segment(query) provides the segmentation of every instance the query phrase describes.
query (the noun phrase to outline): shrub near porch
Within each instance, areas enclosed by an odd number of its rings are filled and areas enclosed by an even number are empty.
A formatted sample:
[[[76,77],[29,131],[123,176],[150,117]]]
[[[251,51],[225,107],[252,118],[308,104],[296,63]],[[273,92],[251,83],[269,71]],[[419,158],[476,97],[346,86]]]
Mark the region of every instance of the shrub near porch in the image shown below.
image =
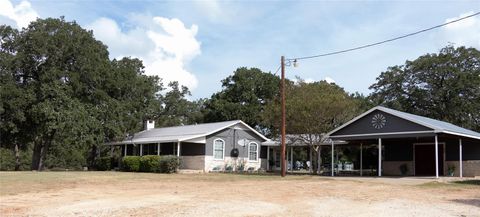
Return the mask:
[[[153,155],[145,155],[143,156],[125,156],[122,161],[122,170],[132,172],[152,172],[169,173],[173,173],[177,171],[181,163],[180,159],[176,156],[170,155],[163,156]]]

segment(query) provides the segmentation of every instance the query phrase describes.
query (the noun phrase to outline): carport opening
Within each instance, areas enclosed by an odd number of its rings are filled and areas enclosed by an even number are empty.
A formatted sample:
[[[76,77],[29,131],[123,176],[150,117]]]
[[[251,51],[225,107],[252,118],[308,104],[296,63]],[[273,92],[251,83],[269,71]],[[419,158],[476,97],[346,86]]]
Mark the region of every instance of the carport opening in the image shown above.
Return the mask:
[[[414,144],[414,158],[415,176],[435,176],[436,172],[435,167],[435,144]],[[438,154],[439,168],[443,168],[444,162],[444,148],[445,144],[439,144],[439,150]],[[439,175],[444,176],[443,169],[439,170]]]

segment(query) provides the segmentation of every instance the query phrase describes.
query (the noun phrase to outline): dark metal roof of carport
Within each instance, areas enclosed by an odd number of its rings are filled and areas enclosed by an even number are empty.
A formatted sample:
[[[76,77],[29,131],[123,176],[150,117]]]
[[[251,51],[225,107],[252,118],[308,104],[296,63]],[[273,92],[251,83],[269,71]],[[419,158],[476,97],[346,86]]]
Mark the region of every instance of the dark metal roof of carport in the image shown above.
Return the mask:
[[[381,106],[377,106],[360,115],[332,131],[327,134],[327,137],[337,140],[349,140],[383,138],[396,138],[432,136],[436,134],[447,134],[461,137],[465,137],[480,140],[480,133],[470,130],[445,122],[417,115],[407,113],[387,108]]]

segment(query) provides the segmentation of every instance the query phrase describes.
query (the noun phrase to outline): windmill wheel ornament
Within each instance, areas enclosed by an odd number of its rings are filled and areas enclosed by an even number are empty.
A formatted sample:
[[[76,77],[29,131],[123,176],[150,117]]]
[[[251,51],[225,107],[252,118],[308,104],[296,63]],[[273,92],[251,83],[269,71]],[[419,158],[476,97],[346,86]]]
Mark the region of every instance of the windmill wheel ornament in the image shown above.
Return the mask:
[[[374,128],[379,129],[383,128],[386,124],[387,121],[386,120],[385,116],[381,114],[377,114],[373,116],[372,119],[371,123]]]

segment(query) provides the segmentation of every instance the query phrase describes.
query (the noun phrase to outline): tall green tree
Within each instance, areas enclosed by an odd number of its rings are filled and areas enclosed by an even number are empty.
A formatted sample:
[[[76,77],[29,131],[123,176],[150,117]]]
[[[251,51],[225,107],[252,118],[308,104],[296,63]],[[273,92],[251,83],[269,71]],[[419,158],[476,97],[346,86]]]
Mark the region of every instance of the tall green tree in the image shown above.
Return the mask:
[[[0,28],[2,39],[0,59],[2,99],[0,111],[2,119],[0,128],[2,136],[0,146],[8,148],[14,144],[32,145],[33,150],[31,168],[41,170],[45,167],[62,166],[67,167],[91,164],[98,153],[99,145],[114,138],[124,138],[126,134],[140,129],[142,121],[153,112],[159,97],[155,95],[162,88],[158,78],[144,75],[142,62],[136,59],[109,60],[107,48],[104,44],[94,38],[92,32],[82,29],[78,24],[60,19],[37,19],[22,31],[15,31],[5,25]]]
[[[156,119],[157,120],[156,125],[159,127],[163,127],[184,125],[200,123],[203,121],[202,106],[202,100],[195,101],[191,101],[186,98],[191,95],[191,94],[187,87],[183,86],[180,86],[178,82],[174,81],[169,83],[170,90],[161,97],[161,103],[159,112]]]
[[[270,73],[266,73],[257,68],[251,68],[241,67],[234,71],[232,75],[222,80],[222,90],[212,95],[211,99],[206,102],[205,107],[206,111],[205,118],[206,122],[233,120],[237,119],[242,120],[251,126],[263,131],[268,134],[271,127],[262,122],[262,114],[267,104],[279,95],[279,90],[280,78]]]
[[[24,89],[17,85],[18,81],[14,74],[10,73],[14,67],[15,63],[15,43],[18,36],[18,31],[8,26],[0,26],[0,109],[0,132],[2,144],[5,144],[6,148],[14,150],[15,156],[15,170],[20,170],[20,149],[26,149],[27,146],[26,141],[21,135],[26,132],[21,132],[26,119],[25,109],[20,109],[26,107],[27,103],[33,99],[33,92]]]
[[[480,51],[474,48],[458,47],[448,46],[440,50],[439,54],[426,54],[412,61],[406,61],[404,65],[390,67],[377,78],[377,82],[370,87],[373,91],[370,97],[375,103],[403,111],[433,118],[452,123],[476,131],[480,131]]]
[[[325,141],[325,134],[349,120],[359,113],[363,110],[359,101],[354,95],[350,95],[342,88],[335,84],[331,84],[324,81],[320,81],[311,83],[307,83],[297,77],[298,82],[294,83],[290,82],[286,86],[286,130],[289,135],[289,140],[294,141],[299,140],[309,145],[311,150],[316,150],[317,162],[320,161],[321,152],[319,144]],[[281,110],[280,101],[278,99],[273,103],[269,104],[265,113],[263,119],[275,126],[276,131],[275,135],[279,136],[279,130],[281,126]],[[310,158],[314,159],[312,151],[310,153]]]

